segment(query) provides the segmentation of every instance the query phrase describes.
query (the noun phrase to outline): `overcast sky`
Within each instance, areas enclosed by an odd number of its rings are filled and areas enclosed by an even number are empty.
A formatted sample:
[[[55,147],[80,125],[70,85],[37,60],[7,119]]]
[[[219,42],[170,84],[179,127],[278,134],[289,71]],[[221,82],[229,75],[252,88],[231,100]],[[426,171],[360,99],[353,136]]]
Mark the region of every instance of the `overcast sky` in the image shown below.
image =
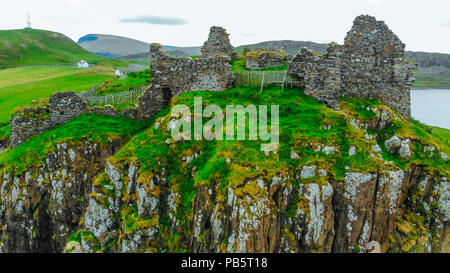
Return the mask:
[[[0,11],[0,29],[24,28],[28,11],[31,15],[32,27],[60,32],[65,34],[76,41],[83,35],[93,33],[118,35],[132,38],[147,42],[159,42],[166,45],[185,46],[200,46],[207,38],[210,25],[217,25],[225,27],[230,35],[233,46],[270,40],[301,40],[327,43],[333,41],[342,43],[347,31],[351,28],[354,17],[361,14],[371,14],[379,20],[384,20],[406,45],[407,50],[450,53],[450,0],[262,0],[102,0],[14,0],[3,2]]]

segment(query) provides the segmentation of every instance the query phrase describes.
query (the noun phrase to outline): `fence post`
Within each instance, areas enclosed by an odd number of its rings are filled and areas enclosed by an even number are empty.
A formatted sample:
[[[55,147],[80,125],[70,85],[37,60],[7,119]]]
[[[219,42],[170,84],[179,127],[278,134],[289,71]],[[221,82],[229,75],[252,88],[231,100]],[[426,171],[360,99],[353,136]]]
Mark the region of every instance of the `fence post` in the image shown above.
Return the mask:
[[[261,94],[263,89],[265,77],[266,72],[264,71],[263,73],[261,85],[260,92]]]

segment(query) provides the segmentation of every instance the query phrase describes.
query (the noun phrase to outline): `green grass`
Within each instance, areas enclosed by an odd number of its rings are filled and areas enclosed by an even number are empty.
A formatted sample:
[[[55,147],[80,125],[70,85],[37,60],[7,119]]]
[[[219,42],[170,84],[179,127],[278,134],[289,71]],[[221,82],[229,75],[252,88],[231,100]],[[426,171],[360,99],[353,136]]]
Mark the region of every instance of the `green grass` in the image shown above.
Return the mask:
[[[431,127],[431,133],[442,140],[447,142],[447,146],[448,144],[450,147],[450,130],[443,128],[438,127],[428,126]]]
[[[74,91],[78,92],[85,91],[92,87],[114,78],[113,72],[113,68],[109,66],[101,66],[82,69],[72,66],[31,66],[29,67],[22,67],[9,69],[0,71],[0,123],[9,121],[11,112],[15,107],[27,104],[33,101],[41,98],[50,97],[52,93],[59,91]]]
[[[9,67],[26,65],[45,64],[56,64],[75,63],[83,59],[92,64],[100,64],[121,65],[126,66],[128,62],[117,60],[96,55],[85,50],[69,38],[62,34],[49,31],[33,29],[20,29],[16,30],[0,30],[0,67]]]
[[[123,117],[108,117],[91,114],[86,114],[80,116],[72,121],[61,126],[55,128],[35,137],[31,138],[14,149],[9,148],[0,155],[0,166],[8,170],[13,170],[17,176],[30,166],[40,166],[48,153],[55,150],[55,143],[69,143],[78,142],[84,139],[94,142],[105,143],[112,137],[119,137],[126,140],[144,128],[148,126],[148,122],[133,120]]]
[[[126,78],[122,80],[118,77],[111,81],[107,82],[105,86],[97,90],[97,95],[105,95],[128,90],[136,88],[142,86],[151,84],[152,77],[149,69],[139,72],[129,73]]]
[[[178,142],[170,145],[165,144],[166,139],[170,138],[170,132],[164,129],[171,118],[166,114],[159,114],[165,117],[165,121],[157,120],[162,123],[160,129],[151,128],[133,138],[118,154],[108,160],[118,167],[136,159],[140,163],[140,174],[157,173],[164,167],[169,175],[167,179],[171,188],[177,188],[180,194],[180,207],[177,211],[177,217],[182,223],[175,232],[189,236],[192,217],[193,201],[199,189],[212,183],[217,183],[217,199],[226,201],[227,187],[237,188],[235,194],[259,194],[255,183],[245,183],[245,181],[254,181],[258,178],[271,179],[278,174],[286,174],[290,170],[296,170],[303,165],[315,165],[328,171],[338,177],[342,177],[345,171],[344,166],[351,165],[354,171],[359,170],[363,172],[374,171],[382,162],[369,157],[366,152],[355,158],[348,159],[348,141],[345,135],[357,135],[353,126],[348,126],[343,115],[318,103],[314,99],[303,94],[300,90],[285,88],[283,92],[280,87],[266,88],[261,94],[258,87],[229,89],[225,92],[213,92],[203,91],[186,93],[172,99],[171,105],[184,104],[193,109],[193,97],[202,96],[204,106],[214,104],[218,105],[224,109],[226,105],[271,105],[275,104],[280,106],[280,147],[277,154],[266,155],[260,149],[261,141],[193,141]],[[326,155],[322,152],[315,152],[305,146],[311,143],[320,143],[338,146],[340,150],[336,154]],[[170,238],[172,232],[161,221],[161,235]],[[371,147],[363,141],[363,136],[359,136],[359,145],[362,151],[366,151]],[[181,159],[195,153],[200,155],[188,164]],[[301,156],[296,162],[290,158],[291,151],[295,151]],[[169,251],[182,251],[188,247],[179,244]],[[329,131],[322,128],[325,121],[333,126]],[[194,167],[198,170],[193,178],[189,172]],[[320,183],[327,183],[325,178],[317,178]],[[226,158],[231,158],[232,164],[226,164]]]
[[[125,233],[132,233],[150,226],[159,225],[159,236],[169,244],[165,246],[169,252],[183,252],[189,248],[185,239],[193,235],[192,229],[194,202],[197,195],[208,186],[215,191],[213,195],[218,204],[226,203],[229,188],[233,189],[236,196],[248,195],[253,202],[266,193],[257,186],[257,180],[273,181],[274,176],[286,178],[286,186],[297,192],[302,184],[315,183],[325,185],[331,181],[342,181],[349,166],[352,172],[373,173],[401,168],[405,169],[412,164],[423,166],[432,175],[449,176],[450,165],[438,156],[432,157],[423,151],[424,145],[433,145],[448,153],[450,148],[445,140],[450,134],[449,130],[425,126],[416,121],[396,120],[385,130],[368,131],[377,135],[377,140],[364,138],[365,132],[349,124],[348,119],[353,117],[366,121],[376,118],[366,107],[385,107],[375,100],[347,99],[342,101],[342,111],[334,111],[304,94],[301,90],[293,88],[267,87],[261,93],[259,87],[231,88],[225,92],[198,91],[185,93],[172,99],[170,106],[182,104],[187,105],[193,114],[194,97],[202,96],[203,106],[215,104],[225,109],[225,105],[279,105],[280,129],[280,145],[276,153],[265,154],[260,148],[261,140],[206,141],[190,140],[166,143],[167,139],[171,140],[171,132],[166,130],[170,120],[170,107],[165,108],[149,121],[134,121],[124,118],[110,118],[92,115],[84,115],[71,122],[29,140],[13,150],[9,149],[0,156],[0,168],[7,171],[13,169],[16,176],[32,166],[40,166],[47,154],[55,149],[55,143],[72,143],[84,138],[104,143],[113,135],[132,139],[107,161],[119,168],[127,168],[129,163],[139,167],[140,183],[146,183],[164,170],[165,183],[156,183],[154,189],[147,193],[153,196],[165,198],[169,188],[179,193],[173,198],[178,207],[176,216],[178,223],[174,226],[164,209],[158,217],[142,219],[136,214],[136,207],[126,205],[120,208],[119,223]],[[383,142],[394,134],[411,139],[412,158],[408,161],[401,161],[399,156],[388,154]],[[95,178],[94,185],[103,195],[95,197],[102,206],[109,205],[106,197],[115,193],[104,190],[110,183],[108,176],[104,173]],[[307,179],[295,178],[303,166],[314,165],[327,171],[328,177],[318,177]],[[295,195],[293,205],[288,210],[287,216],[295,218],[297,209],[304,206],[302,199]],[[319,144],[336,147],[335,153],[329,154],[314,150]],[[372,146],[378,143],[382,150],[382,158],[371,156]],[[348,156],[349,145],[357,146],[357,155]],[[291,159],[291,151],[295,151],[299,156],[297,160]],[[189,163],[182,159],[190,156],[195,158]],[[153,124],[158,121],[161,126],[156,130]],[[128,179],[124,179],[123,189],[127,188]],[[324,124],[331,125],[328,130],[324,128]]]
[[[10,128],[9,123],[0,123],[0,142],[4,140],[9,138],[10,136]]]
[[[342,100],[346,107],[341,111],[334,111],[317,102],[296,89],[273,87],[265,88],[261,94],[258,87],[229,89],[225,92],[213,92],[203,91],[186,93],[172,99],[171,106],[182,104],[187,105],[193,114],[193,97],[202,96],[203,106],[215,104],[225,109],[225,105],[280,105],[280,146],[276,154],[272,153],[267,157],[260,149],[261,141],[205,141],[186,140],[166,145],[165,140],[172,138],[166,128],[171,117],[166,113],[160,113],[156,120],[161,123],[161,128],[156,130],[153,126],[136,136],[114,156],[107,160],[119,167],[138,161],[141,175],[151,177],[159,173],[162,168],[166,168],[168,188],[177,189],[180,198],[175,201],[179,204],[176,216],[179,222],[177,231],[170,229],[169,219],[163,214],[160,219],[160,235],[169,241],[174,232],[188,237],[192,235],[193,203],[197,194],[205,187],[216,189],[215,196],[219,203],[227,199],[228,188],[233,188],[236,195],[247,194],[257,199],[260,193],[255,181],[259,179],[271,180],[275,176],[286,177],[301,170],[302,166],[313,165],[325,170],[337,181],[343,180],[346,172],[346,166],[351,167],[351,171],[364,173],[390,170],[394,166],[386,166],[385,160],[392,161],[397,167],[405,169],[410,163],[425,165],[430,172],[439,172],[443,175],[448,175],[450,165],[438,157],[431,158],[423,152],[423,144],[433,144],[445,151],[449,149],[448,144],[441,142],[433,132],[429,133],[422,129],[422,125],[401,120],[384,130],[372,132],[380,137],[376,140],[369,140],[364,137],[365,132],[347,123],[348,114],[367,121],[376,116],[365,109],[369,106],[384,107],[375,100]],[[388,154],[383,150],[383,158],[372,157],[372,145],[378,144],[384,148],[383,142],[394,133],[424,142],[412,145],[413,157],[409,162],[403,162],[396,156]],[[298,189],[302,183],[328,183],[329,178],[316,177],[310,180],[288,179],[294,189]],[[336,153],[327,155],[321,151],[313,151],[316,145],[336,146]],[[170,252],[181,252],[188,248],[181,239],[178,243],[168,247]],[[348,156],[349,145],[357,146],[357,155]],[[183,157],[191,156],[198,154],[189,164],[183,161]],[[299,198],[288,211],[297,211],[297,204],[302,204]],[[292,160],[290,154],[293,150],[299,155],[299,159]],[[324,129],[323,124],[332,125],[329,130]],[[196,168],[195,176],[191,176],[191,168]],[[441,135],[449,134],[450,130],[442,130]],[[226,163],[226,158],[232,159],[230,163]]]
[[[450,88],[450,78],[443,77],[439,75],[435,74],[426,74],[416,73],[416,80],[413,85],[413,87],[418,88]]]
[[[245,66],[245,59],[243,58],[239,58],[241,59],[233,60],[231,62],[232,66],[231,70],[234,71],[249,71]],[[250,70],[253,71],[284,71],[288,69],[288,64],[284,64],[284,65],[272,67],[267,67],[262,69]]]

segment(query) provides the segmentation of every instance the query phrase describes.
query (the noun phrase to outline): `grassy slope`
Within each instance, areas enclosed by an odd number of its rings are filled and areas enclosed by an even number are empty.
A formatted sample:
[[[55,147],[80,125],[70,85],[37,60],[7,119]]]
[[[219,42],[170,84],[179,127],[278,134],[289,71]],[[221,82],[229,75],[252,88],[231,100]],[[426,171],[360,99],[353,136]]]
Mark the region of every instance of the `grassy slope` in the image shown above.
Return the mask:
[[[10,136],[10,128],[9,123],[0,123],[0,142],[4,140],[9,138]]]
[[[91,53],[85,50],[73,41],[62,34],[43,30],[29,29],[20,29],[18,30],[4,30],[0,31],[0,67],[6,67],[41,64],[52,64],[75,63],[82,59],[86,60],[90,63],[106,63],[126,66],[126,62],[103,57]]]
[[[150,69],[139,72],[129,73],[126,78],[122,80],[118,77],[106,83],[106,85],[97,90],[97,95],[105,95],[128,90],[136,88],[142,86],[150,84],[152,79]]]
[[[352,106],[348,113],[333,111],[315,101],[297,89],[285,89],[283,93],[279,87],[266,89],[260,95],[258,87],[231,89],[224,93],[212,92],[190,92],[173,99],[172,105],[183,104],[193,107],[193,96],[203,96],[203,105],[216,104],[222,107],[232,104],[280,105],[280,128],[281,133],[280,140],[281,145],[279,155],[280,162],[290,162],[290,151],[294,150],[303,155],[303,161],[316,160],[317,155],[322,155],[301,147],[308,143],[319,143],[339,146],[340,152],[338,157],[336,155],[334,164],[324,160],[324,164],[334,166],[332,172],[341,173],[343,166],[340,161],[344,159],[348,152],[348,146],[352,141],[363,150],[367,148],[361,142],[368,142],[361,135],[361,131],[347,124],[346,117],[350,114],[355,116],[362,120],[368,117],[360,113],[369,105],[381,105],[375,101],[362,101],[358,100],[343,102]],[[417,122],[410,123],[400,120],[384,131],[384,136],[389,137],[396,133],[403,137],[408,137],[419,140],[425,143],[437,146],[443,151],[450,154],[450,148],[445,142],[446,138],[442,132],[438,134]],[[154,160],[169,151],[168,145],[161,145],[168,138],[168,133],[163,130],[151,130],[135,138],[135,144],[139,143],[139,150],[132,148],[129,151],[140,159],[149,169]],[[188,141],[176,146],[181,146],[180,154],[188,148],[198,145],[210,145],[222,148],[238,147],[253,150],[249,153],[236,153],[238,149],[230,152],[234,158],[253,156],[257,159],[263,154],[259,149],[259,141],[220,141],[204,142]],[[361,162],[354,164],[353,168],[366,172],[373,168],[372,164],[379,165],[371,161],[376,159],[368,158],[362,158]],[[122,159],[127,153],[127,147],[117,156]],[[332,125],[330,130],[323,129],[324,122]],[[440,129],[448,135],[450,130]],[[380,141],[380,146],[385,146]],[[167,116],[165,122],[169,122]],[[134,146],[132,141],[130,147]]]
[[[409,123],[402,120],[396,121],[394,125],[382,131],[372,132],[379,134],[378,140],[369,140],[364,137],[364,131],[355,128],[346,121],[350,114],[362,120],[375,117],[365,110],[367,106],[381,106],[375,101],[352,100],[344,102],[348,106],[342,111],[333,111],[318,103],[297,89],[285,89],[283,93],[280,88],[268,88],[259,95],[259,87],[249,88],[231,89],[224,93],[216,92],[194,92],[186,93],[172,100],[171,105],[182,104],[188,105],[192,112],[194,96],[202,96],[204,106],[214,104],[224,107],[231,104],[280,105],[280,147],[277,153],[266,156],[260,149],[260,141],[198,141],[172,142],[170,146],[164,142],[172,137],[166,129],[171,117],[166,113],[159,114],[165,117],[164,121],[160,118],[155,119],[161,123],[161,128],[156,131],[153,127],[137,135],[116,155],[107,160],[117,166],[125,165],[131,162],[139,162],[141,175],[151,177],[162,168],[166,168],[169,175],[170,187],[180,189],[180,208],[176,214],[182,223],[177,234],[169,232],[167,215],[159,219],[161,234],[170,241],[174,240],[173,248],[168,251],[185,251],[187,247],[178,242],[179,234],[189,234],[191,228],[193,201],[198,189],[213,183],[217,185],[217,200],[226,200],[227,189],[231,187],[235,189],[235,194],[255,194],[256,179],[263,177],[269,180],[276,176],[286,177],[288,171],[300,172],[303,165],[315,165],[326,170],[337,180],[343,180],[347,165],[354,171],[363,173],[374,172],[380,169],[391,170],[397,168],[406,169],[410,163],[425,165],[430,172],[439,172],[448,177],[450,169],[449,164],[437,156],[432,158],[423,152],[423,144],[413,144],[413,159],[407,162],[400,161],[398,157],[390,155],[383,149],[383,159],[369,156],[373,152],[371,146],[377,143],[384,148],[384,140],[397,133],[401,136],[419,140],[423,143],[438,145],[443,151],[450,152],[450,148],[431,132],[426,132],[420,124]],[[315,147],[322,144],[337,147],[337,153],[327,155],[323,152],[315,152],[311,144]],[[328,178],[316,177],[307,181],[290,180],[294,188],[298,188],[301,183],[308,183],[313,180],[317,183],[328,183]],[[350,144],[357,147],[357,154],[350,157],[348,153]],[[195,154],[200,155],[188,164],[182,158]],[[292,160],[290,154],[294,150],[300,157],[296,160]],[[190,176],[190,171],[194,166],[197,171],[194,177]],[[331,129],[326,131],[323,127],[324,123],[331,125]],[[298,210],[294,205],[291,210],[294,212]],[[386,166],[385,160],[393,161]],[[231,159],[231,163],[226,163],[226,158]],[[302,200],[297,200],[300,205]]]
[[[9,120],[11,111],[18,106],[30,103],[33,100],[49,96],[56,91],[84,91],[92,87],[114,78],[113,73],[113,68],[109,66],[99,66],[86,69],[81,69],[71,66],[32,66],[1,70],[0,73],[0,123]]]
[[[8,148],[4,153],[0,154],[0,166],[8,165],[8,168],[14,168],[16,174],[19,174],[31,165],[38,166],[43,163],[46,155],[55,148],[55,143],[66,142],[72,142],[86,139],[102,143],[106,143],[111,137],[117,136],[125,139],[130,138],[139,131],[148,126],[148,122],[133,120],[123,117],[108,117],[89,114],[85,114],[66,124],[62,125],[30,139],[26,142],[14,149]]]
[[[413,85],[413,87],[420,88],[443,88],[450,89],[450,78],[443,77],[437,74],[428,74],[416,73],[416,80]]]
[[[433,173],[438,172],[449,177],[450,163],[444,161],[438,156],[430,158],[428,154],[423,153],[423,144],[433,144],[450,155],[450,147],[444,141],[450,132],[443,129],[439,136],[431,129],[416,122],[396,121],[388,128],[371,132],[378,135],[377,140],[365,139],[365,132],[350,125],[348,121],[352,116],[364,121],[373,118],[375,114],[365,109],[369,106],[384,107],[374,100],[344,100],[342,111],[334,111],[317,102],[299,90],[286,88],[282,92],[280,87],[266,88],[261,94],[258,87],[231,89],[225,92],[211,92],[205,91],[185,93],[173,99],[171,105],[183,104],[189,106],[193,114],[193,101],[195,96],[202,96],[203,106],[216,104],[225,109],[225,105],[280,105],[280,146],[276,154],[265,155],[260,149],[260,141],[180,141],[167,145],[166,140],[171,138],[170,132],[165,129],[170,121],[169,108],[164,109],[149,122],[133,121],[126,118],[109,118],[92,115],[86,115],[29,140],[14,150],[8,150],[0,156],[0,167],[5,171],[14,168],[17,175],[32,165],[39,166],[48,152],[54,149],[54,143],[71,141],[83,138],[105,141],[109,135],[114,134],[128,137],[135,135],[116,155],[107,160],[118,167],[132,162],[139,164],[141,177],[151,177],[163,168],[167,170],[170,187],[179,189],[179,201],[181,206],[177,211],[176,217],[182,220],[178,231],[173,233],[167,228],[170,222],[168,216],[162,215],[160,219],[140,219],[137,215],[134,207],[121,207],[121,214],[129,230],[133,230],[146,221],[159,225],[161,234],[171,242],[168,252],[186,251],[187,247],[179,239],[181,234],[189,235],[192,223],[193,201],[198,189],[211,183],[216,184],[217,200],[226,200],[228,188],[233,187],[236,195],[247,194],[253,195],[258,193],[256,178],[272,179],[275,175],[285,177],[293,171],[299,173],[304,165],[313,165],[325,170],[338,181],[343,179],[347,166],[353,171],[365,173],[399,168],[406,169],[409,164],[420,164]],[[394,134],[421,141],[412,143],[412,160],[405,162],[386,152],[383,142]],[[302,183],[328,183],[328,177],[316,177],[308,180],[289,179],[294,189],[298,189]],[[317,145],[327,145],[336,147],[336,152],[328,155],[321,151],[313,151]],[[381,148],[383,158],[371,157],[372,147],[377,142]],[[293,214],[304,200],[297,199],[287,215]],[[348,156],[349,145],[357,146],[357,155]],[[183,162],[183,157],[192,156],[195,152],[198,156],[189,163]],[[101,185],[109,183],[106,175],[102,174],[96,180],[102,180]],[[300,157],[296,160],[291,159],[291,151],[295,151]],[[160,122],[161,126],[158,130],[153,126],[148,127],[154,122]],[[190,172],[193,166],[197,171],[193,177]],[[324,129],[324,124],[332,125],[329,130]],[[230,163],[226,163],[226,158],[232,159]],[[129,222],[128,215],[134,220]],[[392,164],[384,162],[392,160]]]

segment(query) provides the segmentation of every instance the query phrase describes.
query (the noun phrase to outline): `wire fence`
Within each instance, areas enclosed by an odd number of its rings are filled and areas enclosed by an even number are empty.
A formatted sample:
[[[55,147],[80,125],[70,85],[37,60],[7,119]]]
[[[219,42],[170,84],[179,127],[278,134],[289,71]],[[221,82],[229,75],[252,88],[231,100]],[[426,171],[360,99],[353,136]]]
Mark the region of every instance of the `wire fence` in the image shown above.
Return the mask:
[[[238,87],[245,86],[261,86],[261,91],[265,85],[278,84],[284,88],[286,86],[296,86],[300,84],[298,80],[292,77],[285,71],[233,71],[236,79],[236,84]]]
[[[234,71],[237,87],[246,86],[261,86],[261,92],[265,85],[266,86],[275,84],[279,85],[283,88],[286,86],[297,86],[300,82],[296,79],[292,77],[285,71]],[[89,106],[103,106],[108,104],[113,105],[118,105],[132,102],[136,100],[142,92],[146,90],[149,86],[143,86],[133,89],[109,95],[101,96],[96,96],[96,91],[100,86],[96,86],[86,91],[78,94],[86,100]]]
[[[108,104],[113,105],[118,105],[132,102],[136,100],[142,92],[143,92],[150,86],[142,86],[137,88],[126,91],[120,92],[114,94],[102,96],[95,96],[95,92],[98,87],[94,87],[87,91],[79,94],[81,96],[86,100],[89,106],[103,106]]]

